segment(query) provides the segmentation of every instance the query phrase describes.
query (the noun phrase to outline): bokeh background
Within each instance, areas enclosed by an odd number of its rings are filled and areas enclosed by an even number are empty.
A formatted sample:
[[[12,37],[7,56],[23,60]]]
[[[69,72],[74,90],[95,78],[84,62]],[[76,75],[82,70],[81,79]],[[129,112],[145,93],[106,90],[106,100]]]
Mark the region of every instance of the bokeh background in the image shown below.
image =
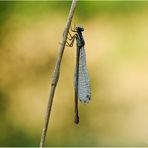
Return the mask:
[[[77,127],[73,122],[74,118],[74,99],[73,81],[75,58],[75,46],[71,48],[66,47],[64,53],[61,69],[61,73],[54,99],[46,143],[47,146],[148,146],[148,1],[142,1],[80,1],[77,6],[73,22],[74,23],[81,25],[85,28],[84,35],[86,42],[87,61],[91,83],[92,95],[92,99],[89,105],[79,104],[80,118],[80,123]],[[69,1],[57,1],[7,2],[1,1],[0,4],[0,146],[39,146],[39,143],[47,105],[50,88],[50,83],[58,52],[59,45],[65,25],[71,2]]]

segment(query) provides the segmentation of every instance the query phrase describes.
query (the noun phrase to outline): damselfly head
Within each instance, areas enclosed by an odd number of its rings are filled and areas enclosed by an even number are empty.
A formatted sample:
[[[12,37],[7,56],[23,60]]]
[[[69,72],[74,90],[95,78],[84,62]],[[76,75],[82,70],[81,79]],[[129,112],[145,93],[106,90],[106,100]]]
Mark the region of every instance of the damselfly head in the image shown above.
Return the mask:
[[[80,26],[76,26],[78,27],[75,27],[76,31],[82,32],[83,30],[84,32],[84,28]]]

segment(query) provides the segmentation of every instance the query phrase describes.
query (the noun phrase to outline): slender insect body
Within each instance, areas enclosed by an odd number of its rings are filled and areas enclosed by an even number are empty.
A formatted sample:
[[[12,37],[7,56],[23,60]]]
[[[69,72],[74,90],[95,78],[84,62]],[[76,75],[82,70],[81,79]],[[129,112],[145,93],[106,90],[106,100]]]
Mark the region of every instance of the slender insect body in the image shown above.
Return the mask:
[[[83,27],[78,27],[80,26],[76,27],[75,27],[74,31],[71,27],[71,31],[76,33],[72,36],[69,32],[70,37],[71,38],[67,37],[71,42],[70,43],[66,42],[67,44],[67,46],[72,47],[75,39],[76,39],[77,50],[76,59],[76,64],[74,78],[75,96],[75,121],[74,119],[75,124],[77,124],[79,123],[78,106],[78,98],[83,103],[88,103],[91,97],[90,87],[90,83],[89,79],[88,72],[86,64],[86,60],[85,47],[84,49],[85,43],[82,33],[84,31]]]
[[[90,91],[90,83],[89,79],[88,72],[86,64],[86,60],[85,47],[84,49],[85,42],[82,34],[82,30],[83,31],[85,30],[81,27],[76,27],[77,34],[76,38],[77,44],[77,54],[78,63],[76,64],[76,68],[78,71],[76,75],[75,73],[75,88],[77,88],[78,97],[82,103],[88,103],[90,99],[91,96]],[[76,78],[77,75],[78,78]]]

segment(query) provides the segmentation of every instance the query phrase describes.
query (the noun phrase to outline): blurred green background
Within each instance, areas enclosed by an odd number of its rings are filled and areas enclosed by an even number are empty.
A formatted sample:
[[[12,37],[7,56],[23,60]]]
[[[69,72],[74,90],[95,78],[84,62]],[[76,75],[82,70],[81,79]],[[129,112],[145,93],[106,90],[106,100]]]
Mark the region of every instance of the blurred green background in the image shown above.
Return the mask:
[[[49,125],[48,134],[46,141],[46,146],[147,146],[148,142],[148,38],[148,1],[142,1],[80,1],[77,6],[73,22],[85,28],[84,35],[86,43],[87,62],[91,81],[92,99],[89,105],[79,104],[80,118],[80,123],[77,127],[73,122],[74,118],[74,102],[73,77],[75,61],[75,46],[71,48],[66,47],[63,58],[60,79],[56,91]],[[0,4],[0,134],[0,146],[39,146],[40,137],[44,120],[45,113],[49,94],[51,77],[53,72],[58,52],[59,45],[65,25],[71,2],[69,1],[40,1],[28,2],[23,1],[7,2],[1,1]]]

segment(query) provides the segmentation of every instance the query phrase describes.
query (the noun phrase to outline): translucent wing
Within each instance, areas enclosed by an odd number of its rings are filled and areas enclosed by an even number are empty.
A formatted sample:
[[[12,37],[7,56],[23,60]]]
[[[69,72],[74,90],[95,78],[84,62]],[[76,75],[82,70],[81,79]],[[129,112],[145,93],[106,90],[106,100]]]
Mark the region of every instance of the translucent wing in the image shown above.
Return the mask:
[[[83,46],[80,50],[79,65],[79,71],[78,86],[78,96],[81,102],[84,103],[88,103],[90,99],[91,95],[90,90],[90,83],[89,79],[88,72],[86,64],[86,56],[84,47]]]

